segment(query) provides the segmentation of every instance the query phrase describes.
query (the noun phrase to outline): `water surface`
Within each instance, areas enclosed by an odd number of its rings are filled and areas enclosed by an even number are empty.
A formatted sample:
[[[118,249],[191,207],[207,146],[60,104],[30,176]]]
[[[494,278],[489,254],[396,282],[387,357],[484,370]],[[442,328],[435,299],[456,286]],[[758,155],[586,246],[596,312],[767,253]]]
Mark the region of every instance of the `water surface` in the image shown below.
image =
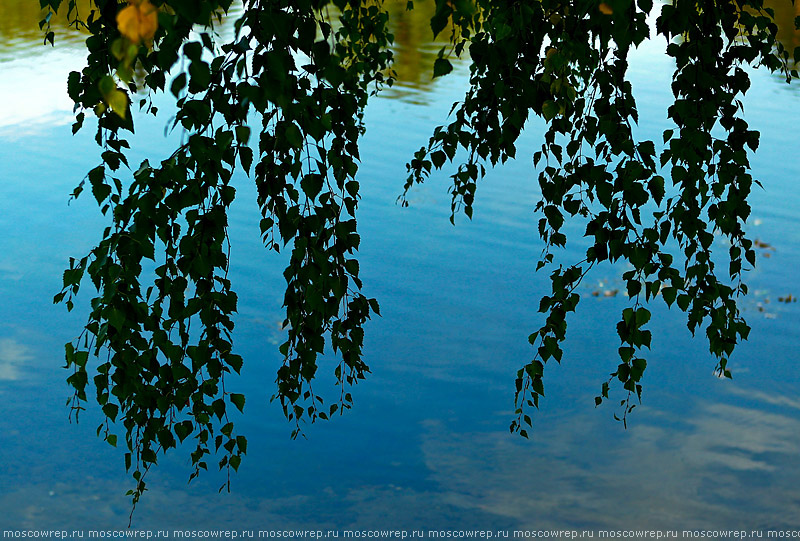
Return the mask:
[[[368,132],[362,146],[361,267],[367,294],[379,298],[384,316],[369,323],[365,356],[373,374],[354,391],[355,408],[344,416],[307,428],[307,438],[294,441],[277,405],[269,403],[279,358],[283,258],[264,251],[259,239],[254,191],[244,176],[237,177],[238,198],[231,217],[232,277],[240,299],[235,346],[247,361],[237,387],[248,395],[247,413],[236,422],[251,442],[231,494],[216,494],[223,477],[212,472],[188,486],[188,450],[171,453],[151,475],[133,525],[143,528],[486,528],[772,528],[800,526],[800,405],[796,364],[800,304],[778,302],[779,297],[799,294],[800,232],[796,226],[800,204],[796,182],[800,166],[793,153],[800,95],[777,77],[758,72],[744,105],[752,127],[762,131],[762,144],[752,166],[766,188],[753,195],[752,234],[772,247],[762,249],[757,269],[747,276],[753,293],[742,305],[754,331],[731,360],[734,381],[717,380],[704,339],[691,339],[679,312],[655,308],[643,403],[634,413],[627,431],[613,420],[613,401],[595,410],[593,398],[617,363],[615,321],[626,302],[621,296],[591,295],[622,288],[621,267],[598,268],[570,325],[563,365],[547,366],[546,390],[530,441],[509,435],[515,371],[533,355],[526,336],[541,323],[537,300],[548,288],[546,275],[533,271],[541,248],[533,209],[538,196],[536,174],[528,157],[541,137],[541,124],[531,124],[520,145],[519,160],[491,173],[479,187],[474,219],[450,224],[446,173],[412,191],[409,209],[395,204],[405,178],[405,163],[464,91],[465,67],[434,83],[430,77],[432,62],[442,43],[431,40],[425,18],[392,6],[401,81],[372,104],[367,113]],[[89,132],[70,136],[71,104],[66,95],[66,74],[82,66],[80,36],[64,37],[55,49],[42,47],[34,2],[0,0],[0,249],[0,434],[0,525],[4,527],[120,528],[128,524],[130,478],[124,473],[122,454],[93,436],[98,416],[90,410],[78,425],[67,422],[63,345],[80,331],[83,315],[52,305],[67,257],[81,255],[95,243],[105,223],[88,196],[67,205],[69,193],[99,158]],[[657,139],[668,125],[665,115],[672,65],[658,40],[638,50],[631,67],[641,115],[640,134]],[[141,123],[132,161],[163,153],[166,117]],[[565,262],[581,259],[579,238],[561,255]],[[327,375],[316,387],[336,394]]]

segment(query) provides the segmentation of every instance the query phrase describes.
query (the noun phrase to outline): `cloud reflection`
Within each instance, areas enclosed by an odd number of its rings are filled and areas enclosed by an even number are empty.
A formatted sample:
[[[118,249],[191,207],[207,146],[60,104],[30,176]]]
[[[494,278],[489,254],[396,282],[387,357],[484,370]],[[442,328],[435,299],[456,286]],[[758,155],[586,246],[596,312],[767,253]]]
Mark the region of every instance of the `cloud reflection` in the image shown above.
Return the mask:
[[[0,121],[0,137],[17,137],[39,132],[44,128],[68,124],[74,120],[72,113],[72,103],[66,92],[66,84],[68,73],[73,70],[80,70],[84,62],[77,52],[67,47],[60,49],[47,49],[43,46],[37,56],[38,61],[34,64],[28,57],[0,63],[4,74],[0,82]],[[53,91],[60,88],[60,92]]]
[[[568,421],[569,427],[539,427],[530,443],[509,438],[507,433],[450,434],[438,432],[429,436],[423,445],[426,462],[450,503],[515,519],[524,528],[679,528],[796,526],[800,511],[800,473],[796,468],[800,439],[800,421],[793,411],[776,413],[735,405],[731,399],[713,403],[701,401],[681,416],[652,410],[639,412],[637,423],[625,433],[601,415],[581,415]]]
[[[3,337],[0,341],[0,381],[11,381],[20,379],[22,375],[20,370],[21,365],[32,358],[27,347],[12,339]]]

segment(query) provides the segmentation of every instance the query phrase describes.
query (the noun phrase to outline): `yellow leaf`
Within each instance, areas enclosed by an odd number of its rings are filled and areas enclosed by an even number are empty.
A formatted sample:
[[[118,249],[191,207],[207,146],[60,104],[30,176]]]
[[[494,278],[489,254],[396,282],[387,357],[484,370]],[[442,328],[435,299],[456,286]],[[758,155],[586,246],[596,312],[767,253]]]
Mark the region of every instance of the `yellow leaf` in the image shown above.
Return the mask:
[[[124,119],[127,109],[127,97],[125,93],[118,89],[112,76],[106,74],[98,83],[98,88],[102,96],[105,103],[99,103],[95,110],[98,116],[105,112],[107,105],[116,113]]]
[[[140,13],[141,27],[141,34],[144,41],[152,41],[158,27],[158,14],[157,10],[149,1],[145,0],[138,7]]]
[[[117,19],[118,29],[122,35],[133,43],[138,44],[151,41],[154,36],[158,26],[158,13],[156,8],[147,0],[132,3],[117,13]]]
[[[603,2],[599,4],[598,8],[600,12],[606,15],[610,15],[613,14],[613,10],[609,5],[604,2]]]
[[[128,105],[127,95],[122,91],[116,88],[106,96],[106,101],[113,111],[122,118],[125,119]]]
[[[137,7],[133,5],[129,5],[117,13],[117,22],[120,33],[132,42],[140,42],[139,24]]]

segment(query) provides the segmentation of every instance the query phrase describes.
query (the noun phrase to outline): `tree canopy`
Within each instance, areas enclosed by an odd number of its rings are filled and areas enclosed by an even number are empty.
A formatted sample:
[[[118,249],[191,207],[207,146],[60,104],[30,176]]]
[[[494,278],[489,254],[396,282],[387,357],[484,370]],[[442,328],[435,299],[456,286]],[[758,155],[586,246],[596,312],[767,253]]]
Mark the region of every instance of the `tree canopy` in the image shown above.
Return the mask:
[[[69,75],[68,92],[76,106],[73,133],[94,122],[101,161],[72,193],[91,192],[109,222],[95,248],[70,262],[56,300],[69,308],[86,280],[95,289],[85,327],[65,348],[75,414],[83,409],[91,387],[106,419],[97,432],[115,446],[114,423],[124,426],[126,467],[137,481],[131,493],[134,505],[145,489],[145,474],[165,452],[190,438],[194,478],[216,453],[220,469],[237,470],[248,445],[228,417],[231,406],[243,411],[246,398],[225,384],[245,361],[234,352],[235,289],[229,278],[228,210],[237,193],[231,179],[240,170],[254,182],[262,215],[259,225],[266,250],[287,250],[283,363],[277,370],[275,394],[297,437],[304,423],[324,419],[353,405],[348,388],[370,372],[362,353],[365,322],[380,310],[377,300],[363,295],[358,263],[359,141],[365,130],[364,111],[370,98],[394,80],[388,15],[380,0],[244,0],[228,40],[215,31],[234,0],[91,0],[43,0],[45,41],[54,43],[49,17],[58,10],[66,11],[69,22],[86,33],[87,67]],[[779,40],[773,12],[758,0],[677,0],[655,7],[652,0],[529,0],[436,0],[430,31],[450,37],[433,65],[433,78],[451,73],[453,56],[469,59],[469,85],[464,97],[409,162],[404,195],[438,168],[451,171],[452,221],[460,212],[471,218],[477,187],[489,167],[517,158],[517,139],[534,116],[547,121],[541,147],[533,155],[540,191],[538,231],[545,246],[538,267],[549,273],[553,292],[541,298],[542,326],[529,335],[533,356],[517,373],[512,431],[527,437],[531,411],[544,395],[543,374],[547,360],[561,361],[569,314],[579,305],[578,285],[596,265],[623,260],[632,266],[623,276],[630,301],[618,320],[619,362],[595,399],[600,405],[616,381],[628,396],[620,404],[623,423],[640,397],[651,335],[649,303],[662,301],[685,312],[691,333],[703,328],[719,374],[730,377],[727,360],[749,331],[736,303],[747,291],[742,274],[755,264],[755,250],[745,231],[753,179],[748,156],[758,148],[759,136],[745,121],[741,99],[750,86],[748,67],[761,67],[793,79],[799,50],[788,52]],[[637,104],[628,74],[628,56],[645,40],[664,39],[675,66],[667,114],[673,125],[658,142],[637,137]],[[159,111],[152,97],[160,92],[175,98],[173,128],[185,134],[172,153],[159,163],[129,166],[127,154],[136,119]],[[589,246],[582,261],[560,261],[567,221],[580,224]],[[312,386],[324,353],[336,356],[332,368],[340,390],[327,402]]]

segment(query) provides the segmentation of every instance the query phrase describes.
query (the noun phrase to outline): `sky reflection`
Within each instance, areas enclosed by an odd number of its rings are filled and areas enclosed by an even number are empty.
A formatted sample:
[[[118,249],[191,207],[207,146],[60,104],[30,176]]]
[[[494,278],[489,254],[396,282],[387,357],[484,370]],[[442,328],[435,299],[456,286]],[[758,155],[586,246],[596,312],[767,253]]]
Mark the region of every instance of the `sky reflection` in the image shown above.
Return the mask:
[[[0,107],[0,137],[15,139],[42,133],[50,127],[64,125],[74,122],[73,104],[66,92],[66,80],[70,71],[81,69],[85,62],[79,50],[71,50],[67,47],[52,49],[42,46],[36,57],[38,61],[34,64],[27,58],[1,62],[3,75],[0,79],[0,103],[11,105]],[[53,89],[63,89],[59,92]]]
[[[800,484],[800,470],[786,465],[796,464],[800,447],[800,421],[795,417],[731,404],[698,400],[686,417],[650,408],[641,412],[627,432],[608,426],[608,419],[583,413],[570,417],[568,426],[537,426],[531,445],[507,437],[506,433],[446,433],[428,437],[423,447],[426,463],[443,489],[443,498],[455,505],[508,517],[521,526],[529,528],[567,527],[609,529],[630,527],[663,529],[678,528],[738,527],[747,528],[796,526],[800,510],[797,488]],[[665,415],[683,426],[679,429],[663,423]]]
[[[25,362],[31,360],[32,358],[27,347],[10,338],[0,338],[0,380],[11,381],[20,379],[24,372],[24,366]]]

